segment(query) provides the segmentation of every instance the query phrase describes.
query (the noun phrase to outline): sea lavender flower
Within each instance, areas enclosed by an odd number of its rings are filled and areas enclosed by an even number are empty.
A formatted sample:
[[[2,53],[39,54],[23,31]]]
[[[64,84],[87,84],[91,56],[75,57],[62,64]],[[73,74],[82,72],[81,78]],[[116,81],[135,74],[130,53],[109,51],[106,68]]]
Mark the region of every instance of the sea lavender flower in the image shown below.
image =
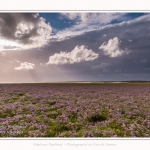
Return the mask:
[[[94,137],[94,136],[93,132],[89,131],[89,132],[84,133],[83,137]]]

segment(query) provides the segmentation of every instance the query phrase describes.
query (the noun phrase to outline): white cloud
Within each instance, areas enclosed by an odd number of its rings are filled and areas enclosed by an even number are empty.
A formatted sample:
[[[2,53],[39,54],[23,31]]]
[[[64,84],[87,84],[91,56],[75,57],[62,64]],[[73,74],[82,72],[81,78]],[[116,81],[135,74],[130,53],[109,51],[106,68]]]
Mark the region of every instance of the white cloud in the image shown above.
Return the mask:
[[[31,44],[27,44],[26,46],[26,44],[22,45],[24,49],[35,48],[39,48],[46,45],[46,43],[47,45],[50,39],[50,35],[52,31],[52,29],[50,25],[45,23],[45,20],[41,18],[39,23],[35,26],[37,26],[37,36],[34,36],[30,38],[31,42]]]
[[[19,67],[13,68],[16,70],[31,70],[35,68],[35,65],[33,63],[23,62],[25,63],[21,63]]]
[[[59,41],[67,39],[71,37],[83,34],[86,32],[87,32],[99,29],[103,26],[107,25],[107,24],[116,19],[121,19],[123,15],[126,15],[122,13],[62,13],[62,16],[67,18],[71,20],[75,20],[76,21],[76,25],[72,26],[71,27],[58,32],[53,38],[59,40]]]
[[[110,63],[101,63],[100,65],[96,65],[91,67],[93,69],[104,69],[108,67],[109,65],[110,67]]]
[[[83,61],[91,61],[99,57],[97,56],[100,55],[94,52],[94,51],[90,49],[91,50],[87,49],[84,45],[80,46],[76,46],[71,52],[63,52],[61,51],[60,53],[56,53],[53,55],[49,57],[49,61],[45,64],[47,65],[52,64],[72,64]]]
[[[65,17],[71,20],[75,20],[76,19],[80,20],[82,15],[83,16],[85,15],[82,13],[83,14],[79,13],[61,13],[63,17]]]
[[[117,57],[122,55],[126,53],[127,54],[130,52],[126,50],[124,51],[119,48],[119,42],[120,44],[118,37],[116,37],[114,38],[109,40],[108,43],[104,42],[99,48],[99,49],[103,50],[105,55],[107,55],[111,57]]]
[[[119,13],[62,13],[63,16],[68,18],[69,19],[73,20],[77,20],[80,25],[82,24],[83,26],[83,23],[90,24],[98,24],[96,23],[103,25],[101,24],[106,24],[115,19],[119,19],[120,17],[124,15],[125,14]]]

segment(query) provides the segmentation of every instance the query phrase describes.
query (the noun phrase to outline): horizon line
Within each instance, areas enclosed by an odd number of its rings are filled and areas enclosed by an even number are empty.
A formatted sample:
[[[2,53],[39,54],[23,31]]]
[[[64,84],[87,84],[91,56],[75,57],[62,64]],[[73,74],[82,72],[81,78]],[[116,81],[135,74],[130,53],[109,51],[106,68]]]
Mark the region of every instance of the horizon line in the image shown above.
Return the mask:
[[[150,82],[150,80],[126,80],[120,81],[122,80],[118,81],[114,81],[116,80],[112,81],[111,80],[109,81],[52,81],[38,82],[0,82],[0,84],[29,84],[44,83],[103,83],[108,82],[106,83],[111,82],[120,83],[125,82],[123,83],[128,82]]]

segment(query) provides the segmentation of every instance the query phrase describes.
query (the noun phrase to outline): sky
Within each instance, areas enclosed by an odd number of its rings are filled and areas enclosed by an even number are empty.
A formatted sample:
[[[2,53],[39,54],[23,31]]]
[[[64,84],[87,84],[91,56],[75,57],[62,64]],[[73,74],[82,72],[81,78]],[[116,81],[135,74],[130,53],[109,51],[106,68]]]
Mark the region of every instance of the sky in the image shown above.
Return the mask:
[[[43,82],[80,81],[120,81],[143,80],[150,80],[150,13],[148,12],[103,12],[57,12],[59,13],[48,12],[44,13],[40,12],[41,13],[0,13],[0,83],[5,83]]]

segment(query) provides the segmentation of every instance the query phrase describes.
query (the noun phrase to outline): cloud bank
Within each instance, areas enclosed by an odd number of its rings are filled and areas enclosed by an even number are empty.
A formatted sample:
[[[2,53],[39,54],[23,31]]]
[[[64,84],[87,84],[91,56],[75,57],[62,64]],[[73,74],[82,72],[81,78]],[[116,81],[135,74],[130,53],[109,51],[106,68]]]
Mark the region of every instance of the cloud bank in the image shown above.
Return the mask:
[[[73,20],[77,23],[75,25],[71,27],[58,32],[54,37],[56,39],[61,41],[69,38],[75,36],[85,34],[83,33],[99,29],[103,26],[104,26],[110,23],[114,20],[122,20],[122,17],[126,14],[120,13],[61,13],[62,17],[67,18],[71,20]]]

